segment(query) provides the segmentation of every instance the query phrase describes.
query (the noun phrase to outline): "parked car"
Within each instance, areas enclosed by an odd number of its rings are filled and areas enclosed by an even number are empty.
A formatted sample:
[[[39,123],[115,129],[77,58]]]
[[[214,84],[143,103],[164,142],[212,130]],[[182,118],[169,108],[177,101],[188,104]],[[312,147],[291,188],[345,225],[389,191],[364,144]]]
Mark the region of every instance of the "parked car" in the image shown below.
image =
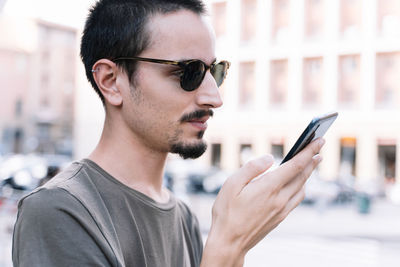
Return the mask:
[[[203,180],[203,190],[208,193],[212,193],[217,194],[227,179],[232,173],[224,170],[216,169],[213,173],[207,176]]]
[[[42,155],[28,154],[30,155],[15,154],[4,158],[0,164],[0,188],[7,187],[18,190],[32,190],[50,179],[62,169],[65,165],[71,161],[69,157],[58,155]]]
[[[189,192],[199,193],[202,192],[209,192],[204,186],[204,182],[207,178],[208,177],[215,175],[218,171],[218,169],[216,168],[202,168],[204,169],[200,169],[192,170],[194,171],[188,173],[187,178],[186,185],[188,193]]]
[[[40,179],[44,178],[47,172],[47,167],[45,159],[35,155],[25,155],[17,154],[5,158],[2,162],[0,168],[0,177],[2,186],[10,186],[15,189],[21,190],[25,190],[32,189],[39,185]]]
[[[166,184],[170,184],[174,192],[183,192],[183,191],[192,193],[203,192],[203,179],[208,175],[214,171],[209,168],[194,160],[185,160],[178,158],[170,159],[167,163],[164,176],[166,176],[164,179]]]
[[[317,173],[313,173],[307,181],[305,185],[305,198],[302,203],[309,204],[316,204],[320,203],[331,204],[340,204],[352,202],[355,198],[356,192],[353,187],[339,180],[325,180],[320,178]]]

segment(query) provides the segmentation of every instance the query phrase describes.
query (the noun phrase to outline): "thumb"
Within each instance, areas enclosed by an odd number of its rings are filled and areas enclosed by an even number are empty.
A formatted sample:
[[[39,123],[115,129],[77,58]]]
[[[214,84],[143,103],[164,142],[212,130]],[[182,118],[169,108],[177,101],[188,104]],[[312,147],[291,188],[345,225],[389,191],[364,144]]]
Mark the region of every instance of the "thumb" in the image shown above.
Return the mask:
[[[240,168],[238,172],[234,175],[235,177],[235,185],[236,183],[239,187],[240,185],[240,190],[252,180],[262,174],[266,171],[273,165],[274,161],[274,159],[272,155],[264,155],[264,156],[248,161],[242,168]]]

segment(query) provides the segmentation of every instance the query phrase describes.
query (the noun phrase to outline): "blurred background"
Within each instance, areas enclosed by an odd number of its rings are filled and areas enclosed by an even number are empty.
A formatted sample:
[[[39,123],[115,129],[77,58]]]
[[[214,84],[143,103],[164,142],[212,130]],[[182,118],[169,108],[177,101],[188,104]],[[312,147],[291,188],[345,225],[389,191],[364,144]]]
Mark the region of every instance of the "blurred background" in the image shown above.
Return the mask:
[[[400,257],[400,0],[206,0],[217,37],[217,57],[232,62],[227,80],[220,89],[225,105],[216,112],[205,135],[209,145],[207,152],[198,160],[183,161],[172,154],[168,160],[165,176],[165,184],[192,207],[199,217],[205,239],[210,225],[212,204],[218,191],[227,177],[249,159],[267,153],[273,154],[278,164],[313,117],[331,111],[339,111],[339,117],[326,135],[326,144],[322,153],[324,160],[306,184],[306,199],[283,223],[248,254],[245,266],[320,266],[323,259],[323,266],[398,266]],[[85,17],[94,0],[0,0],[0,83],[1,99],[0,112],[0,266],[11,266],[11,237],[16,215],[16,203],[20,197],[50,179],[72,161],[86,157],[95,146],[101,133],[104,112],[100,101],[86,80],[83,67],[79,59],[79,43]]]

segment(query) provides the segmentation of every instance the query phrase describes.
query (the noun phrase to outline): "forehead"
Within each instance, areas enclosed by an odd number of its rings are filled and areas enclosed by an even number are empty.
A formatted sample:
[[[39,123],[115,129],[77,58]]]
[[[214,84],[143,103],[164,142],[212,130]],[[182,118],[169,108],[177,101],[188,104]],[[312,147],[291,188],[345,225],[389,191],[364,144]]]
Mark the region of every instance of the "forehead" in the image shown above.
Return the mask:
[[[181,10],[165,14],[157,14],[151,17],[148,22],[146,27],[150,37],[150,43],[147,49],[141,55],[155,58],[176,60],[191,59],[200,59],[210,64],[215,58],[215,36],[211,25],[207,19],[203,16],[199,15],[187,10]]]

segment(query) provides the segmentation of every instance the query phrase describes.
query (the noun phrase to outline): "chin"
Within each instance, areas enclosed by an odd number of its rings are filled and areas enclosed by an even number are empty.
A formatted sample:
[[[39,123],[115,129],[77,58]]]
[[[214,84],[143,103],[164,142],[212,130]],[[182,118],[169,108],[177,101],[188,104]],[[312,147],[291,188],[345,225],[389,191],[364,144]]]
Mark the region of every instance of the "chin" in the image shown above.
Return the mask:
[[[170,150],[171,153],[175,153],[179,155],[184,159],[194,159],[198,158],[202,155],[203,155],[207,148],[207,144],[202,140],[198,140],[197,142],[192,143],[188,143],[180,142],[172,144]]]

